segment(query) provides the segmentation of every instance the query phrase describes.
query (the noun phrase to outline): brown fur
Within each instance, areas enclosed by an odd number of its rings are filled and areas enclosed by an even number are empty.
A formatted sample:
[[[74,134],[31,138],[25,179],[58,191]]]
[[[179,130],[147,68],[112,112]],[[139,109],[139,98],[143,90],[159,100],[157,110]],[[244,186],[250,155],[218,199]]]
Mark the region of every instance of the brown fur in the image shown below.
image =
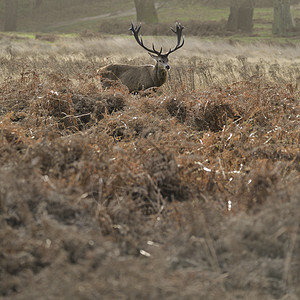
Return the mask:
[[[103,75],[108,72],[112,72],[116,77],[120,79],[123,84],[127,86],[130,92],[132,92],[147,89],[151,87],[158,87],[162,85],[166,82],[167,76],[167,72],[164,66],[163,66],[158,63],[154,66],[152,65],[136,66],[115,64],[111,64],[100,69],[100,75]]]

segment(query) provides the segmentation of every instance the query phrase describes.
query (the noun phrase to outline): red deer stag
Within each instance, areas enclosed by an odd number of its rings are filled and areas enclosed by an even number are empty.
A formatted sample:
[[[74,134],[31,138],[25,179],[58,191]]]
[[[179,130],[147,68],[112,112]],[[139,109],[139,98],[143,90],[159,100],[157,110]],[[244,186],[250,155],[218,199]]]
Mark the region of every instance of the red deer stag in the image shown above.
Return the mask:
[[[172,27],[171,29],[177,36],[177,45],[164,54],[162,52],[162,46],[159,52],[155,48],[153,43],[152,46],[152,50],[144,45],[143,40],[141,36],[139,36],[139,32],[141,28],[141,25],[135,27],[131,22],[131,26],[129,30],[131,30],[138,44],[143,48],[148,51],[149,55],[156,61],[156,65],[148,65],[138,66],[119,64],[112,64],[104,67],[99,70],[99,75],[103,74],[103,78],[118,79],[125,85],[127,86],[130,92],[138,91],[147,89],[153,87],[158,87],[162,85],[166,82],[167,76],[167,72],[170,68],[168,61],[168,56],[180,48],[184,45],[184,37],[182,36],[182,32],[184,28],[180,23],[176,23],[175,30]]]

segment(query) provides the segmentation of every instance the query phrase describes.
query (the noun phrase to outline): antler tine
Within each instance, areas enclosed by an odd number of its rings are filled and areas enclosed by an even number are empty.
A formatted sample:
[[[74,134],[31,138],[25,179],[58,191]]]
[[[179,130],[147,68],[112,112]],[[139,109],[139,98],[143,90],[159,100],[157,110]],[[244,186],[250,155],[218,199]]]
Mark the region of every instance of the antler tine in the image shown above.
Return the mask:
[[[135,27],[136,34],[138,35],[139,32],[141,28],[141,23],[140,25]]]
[[[129,29],[129,30],[133,32],[132,33],[136,32],[137,30],[137,25],[135,28],[134,25],[131,21],[131,25]]]
[[[183,26],[179,23],[177,23],[176,26],[176,34],[178,31],[177,38],[177,44],[179,44],[181,39],[181,37],[183,38],[183,41],[184,41],[184,37],[183,37],[182,36],[182,30],[183,32],[184,27],[185,26]]]
[[[160,55],[162,51],[162,48],[160,53],[155,48],[153,43],[152,46],[153,50],[146,47],[143,43],[143,41],[142,36],[140,36],[138,35],[141,28],[141,24],[138,26],[134,27],[133,23],[131,23],[131,27],[128,29],[131,30],[138,44],[146,50],[151,53],[153,53],[157,55]]]
[[[182,36],[182,32],[184,28],[185,27],[180,24],[181,23],[176,22],[175,27],[176,28],[175,31],[172,27],[171,29],[177,36],[177,44],[174,49],[170,49],[168,53],[166,54],[168,55],[173,52],[177,50],[183,46],[184,44],[184,36]],[[182,37],[182,41],[181,43],[181,39]]]

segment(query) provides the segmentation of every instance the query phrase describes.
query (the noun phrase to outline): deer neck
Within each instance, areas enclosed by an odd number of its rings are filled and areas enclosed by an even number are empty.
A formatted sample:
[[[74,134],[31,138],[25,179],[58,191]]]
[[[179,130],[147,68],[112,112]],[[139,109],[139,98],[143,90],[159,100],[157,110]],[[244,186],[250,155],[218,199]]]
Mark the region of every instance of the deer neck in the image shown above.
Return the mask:
[[[160,86],[166,82],[167,76],[167,71],[164,66],[163,66],[158,63],[157,62],[154,68],[154,80],[155,86],[159,87]]]

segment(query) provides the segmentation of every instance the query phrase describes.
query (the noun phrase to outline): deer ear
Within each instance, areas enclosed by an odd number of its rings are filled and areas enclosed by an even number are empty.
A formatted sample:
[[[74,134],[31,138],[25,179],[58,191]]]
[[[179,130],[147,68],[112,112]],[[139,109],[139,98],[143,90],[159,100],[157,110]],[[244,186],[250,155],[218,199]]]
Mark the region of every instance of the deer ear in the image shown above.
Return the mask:
[[[158,60],[158,56],[155,55],[149,52],[148,53],[151,57],[157,61]]]

